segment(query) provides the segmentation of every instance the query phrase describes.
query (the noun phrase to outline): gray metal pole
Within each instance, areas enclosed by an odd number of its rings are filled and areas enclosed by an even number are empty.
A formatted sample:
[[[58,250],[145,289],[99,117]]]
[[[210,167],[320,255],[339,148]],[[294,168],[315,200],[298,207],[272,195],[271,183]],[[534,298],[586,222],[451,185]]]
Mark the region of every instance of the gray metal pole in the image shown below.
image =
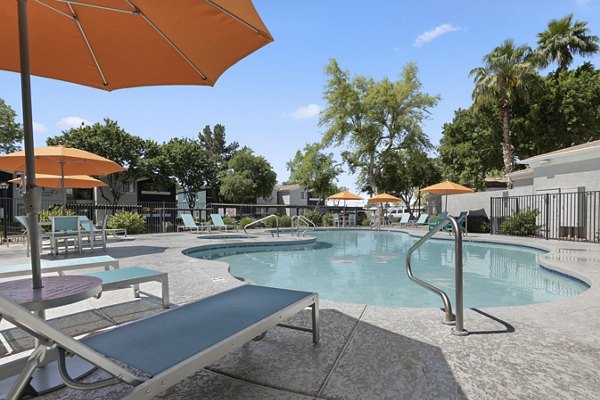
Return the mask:
[[[40,188],[36,186],[33,130],[30,76],[29,49],[27,9],[27,0],[18,0],[19,39],[20,45],[21,84],[22,98],[23,125],[24,129],[24,142],[26,161],[26,172],[27,180],[25,198],[25,207],[28,218],[28,229],[31,252],[31,258],[33,289],[38,289],[42,288],[40,260],[39,214],[41,206]]]

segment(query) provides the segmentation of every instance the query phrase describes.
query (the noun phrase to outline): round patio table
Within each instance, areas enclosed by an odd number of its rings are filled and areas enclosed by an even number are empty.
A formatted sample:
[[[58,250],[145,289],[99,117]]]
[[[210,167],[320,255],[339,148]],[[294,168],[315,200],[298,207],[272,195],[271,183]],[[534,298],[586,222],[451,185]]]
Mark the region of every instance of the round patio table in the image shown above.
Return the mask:
[[[73,276],[62,276],[42,277],[43,288],[34,290],[32,287],[32,280],[29,278],[5,282],[0,283],[0,293],[4,296],[26,308],[31,311],[39,312],[51,308],[58,307],[77,302],[98,295],[102,290],[102,280],[98,278],[94,277],[71,275]]]

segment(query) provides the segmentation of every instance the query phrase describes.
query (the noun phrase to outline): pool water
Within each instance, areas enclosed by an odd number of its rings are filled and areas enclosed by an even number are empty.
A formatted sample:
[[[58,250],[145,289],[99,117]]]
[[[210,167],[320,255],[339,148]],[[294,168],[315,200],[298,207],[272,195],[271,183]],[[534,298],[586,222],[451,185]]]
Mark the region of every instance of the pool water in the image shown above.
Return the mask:
[[[417,240],[404,233],[379,231],[345,230],[310,232],[318,238],[316,243],[300,245],[225,248],[189,252],[190,256],[207,259],[217,259],[230,263],[230,273],[251,283],[275,287],[318,292],[321,298],[352,303],[389,306],[424,307],[441,307],[441,301],[439,297],[408,279],[405,267],[406,251]],[[520,305],[547,302],[576,295],[586,290],[588,286],[582,282],[538,266],[538,258],[543,252],[523,247],[484,243],[464,242],[463,252],[464,268],[464,303],[466,307],[487,307]],[[412,255],[412,268],[415,276],[445,291],[454,303],[454,241],[430,240]]]

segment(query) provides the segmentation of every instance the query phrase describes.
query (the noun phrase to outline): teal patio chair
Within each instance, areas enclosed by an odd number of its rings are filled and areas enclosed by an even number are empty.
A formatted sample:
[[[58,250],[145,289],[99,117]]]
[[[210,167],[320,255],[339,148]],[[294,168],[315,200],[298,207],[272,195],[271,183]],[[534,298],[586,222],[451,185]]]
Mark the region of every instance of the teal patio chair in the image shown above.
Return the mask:
[[[215,227],[219,229],[224,228],[226,232],[229,228],[235,228],[236,232],[237,230],[237,225],[229,225],[225,224],[222,218],[219,214],[210,214],[210,219],[211,217],[212,225],[208,228]]]
[[[423,226],[427,226],[427,220],[429,216],[430,215],[426,213],[422,213],[419,217],[412,225],[416,227]]]
[[[341,222],[340,215],[336,213],[334,214],[332,214],[332,225],[335,226],[339,227],[341,224]]]
[[[79,216],[79,218],[82,230],[81,232],[82,238],[87,238],[91,251],[94,251],[97,240],[102,246],[103,250],[106,251],[106,226],[108,218],[108,215],[105,215],[103,219],[102,226],[99,228],[95,226],[93,222],[89,220],[87,216]]]
[[[62,242],[65,249],[65,253],[68,253],[69,245],[72,240],[75,250],[81,253],[81,246],[82,232],[80,228],[81,226],[79,216],[55,216],[51,217],[52,229],[50,233],[51,251],[53,255],[57,255],[58,251],[59,243]]]
[[[467,235],[467,226],[466,228],[468,212],[464,211],[463,210],[456,218],[457,223],[459,228],[464,235]],[[453,225],[449,224],[442,229],[445,231],[449,232],[449,234],[452,234],[452,226]]]
[[[15,220],[21,224],[24,229],[24,231],[22,235],[26,243],[27,252],[27,256],[30,257],[30,241],[28,229],[28,217],[24,215],[19,216],[14,216]],[[43,244],[44,240],[49,241],[51,235],[43,231],[41,227],[38,226],[39,241],[40,251],[41,252],[43,248]]]
[[[403,213],[398,223],[401,226],[408,225],[410,220],[410,213]]]
[[[429,230],[431,230],[436,227],[439,223],[447,217],[447,212],[442,212],[438,215],[438,219],[434,221],[433,221],[430,219],[429,218],[428,224]]]
[[[177,229],[179,231],[183,230],[194,231],[198,233],[205,228],[203,224],[199,225],[197,225],[192,215],[193,214],[182,214],[180,215],[184,224],[183,226],[178,226]]]

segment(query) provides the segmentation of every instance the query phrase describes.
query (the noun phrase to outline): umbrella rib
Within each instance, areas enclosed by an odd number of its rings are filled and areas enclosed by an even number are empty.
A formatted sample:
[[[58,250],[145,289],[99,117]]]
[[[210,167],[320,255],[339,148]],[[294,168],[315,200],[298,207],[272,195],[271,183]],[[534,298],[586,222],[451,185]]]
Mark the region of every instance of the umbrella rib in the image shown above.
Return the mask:
[[[37,3],[48,8],[49,9],[70,19],[74,19],[73,15],[70,15],[48,4],[41,0],[33,0]]]
[[[98,72],[102,80],[104,86],[108,87],[109,85],[104,74],[102,69],[99,63],[95,53],[81,24],[73,8],[72,3],[67,1],[67,4],[73,15],[73,19],[75,22],[78,28],[89,51]]]
[[[190,66],[193,70],[197,72],[204,81],[208,81],[208,77],[183,53],[158,27],[149,19],[146,17],[144,13],[129,0],[123,0],[128,4],[136,10],[136,14],[141,16],[147,23],[151,27],[181,56]]]
[[[239,22],[251,30],[263,36],[268,37],[265,33],[253,26],[249,23],[217,4],[210,0],[203,0],[207,3]]]
[[[110,7],[94,4],[87,3],[79,1],[65,0],[58,0],[58,1],[69,4],[87,7],[95,8],[104,10],[124,13],[131,14],[137,14],[138,12],[136,8],[132,6],[135,10],[127,10]]]

